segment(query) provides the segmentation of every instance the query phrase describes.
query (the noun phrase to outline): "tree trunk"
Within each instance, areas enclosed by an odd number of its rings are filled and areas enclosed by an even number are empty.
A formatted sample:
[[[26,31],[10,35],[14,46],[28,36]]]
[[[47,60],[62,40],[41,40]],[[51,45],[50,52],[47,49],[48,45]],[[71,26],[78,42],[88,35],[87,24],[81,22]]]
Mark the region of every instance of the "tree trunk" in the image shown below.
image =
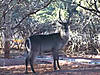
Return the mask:
[[[4,48],[4,56],[5,58],[9,58],[10,50],[9,46],[10,48],[10,42],[9,41],[5,41]]]
[[[6,31],[5,33],[4,31],[3,41],[4,45],[3,43],[4,47],[3,49],[4,53],[4,58],[9,58],[10,50],[10,43],[9,36]]]

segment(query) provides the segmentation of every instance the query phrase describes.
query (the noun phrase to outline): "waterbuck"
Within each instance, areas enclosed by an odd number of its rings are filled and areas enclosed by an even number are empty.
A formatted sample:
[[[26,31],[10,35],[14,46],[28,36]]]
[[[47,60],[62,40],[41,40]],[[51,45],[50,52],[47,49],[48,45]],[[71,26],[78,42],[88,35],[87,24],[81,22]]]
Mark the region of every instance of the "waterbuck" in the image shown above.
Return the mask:
[[[58,22],[62,25],[62,28],[60,32],[46,35],[33,35],[27,38],[26,42],[25,43],[28,53],[28,57],[27,55],[25,62],[26,66],[26,70],[25,73],[28,73],[27,69],[28,63],[29,61],[30,63],[31,69],[33,73],[35,73],[33,65],[35,57],[38,56],[39,53],[43,52],[47,51],[45,52],[49,51],[50,52],[51,51],[52,52],[54,63],[53,61],[54,70],[58,69],[57,68],[57,65],[59,69],[61,69],[59,63],[59,56],[58,51],[61,50],[66,43],[67,41],[68,43],[69,35],[69,31],[68,24],[70,23],[67,22],[65,23],[61,21]]]

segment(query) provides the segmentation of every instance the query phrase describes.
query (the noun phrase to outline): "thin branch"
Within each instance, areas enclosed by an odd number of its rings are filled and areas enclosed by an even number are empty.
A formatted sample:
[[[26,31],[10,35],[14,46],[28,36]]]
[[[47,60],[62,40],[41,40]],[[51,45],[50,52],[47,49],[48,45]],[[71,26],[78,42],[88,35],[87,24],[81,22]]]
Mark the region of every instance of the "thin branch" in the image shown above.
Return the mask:
[[[1,18],[4,18],[3,26],[5,23],[5,18],[6,14],[14,7],[10,7],[12,8],[9,8],[4,11],[3,12],[3,16],[2,14]],[[6,5],[10,5],[13,0],[10,0],[8,4]],[[2,5],[1,4],[1,6],[2,6]]]
[[[97,0],[94,0],[94,5],[97,12],[100,12],[98,9],[97,4]]]
[[[48,3],[41,8],[36,10],[37,11],[33,11],[26,15],[24,15],[26,16],[22,18],[16,26],[11,28],[13,30],[19,26],[26,18],[33,14],[37,14],[35,13],[47,7],[52,1],[53,0],[50,0]]]
[[[83,25],[84,25],[82,29],[83,32],[91,20],[91,18],[89,18],[88,22],[86,18],[84,23],[83,21]]]
[[[79,5],[81,4],[77,4],[78,6],[86,10],[88,10],[92,12],[95,12],[100,13],[100,11],[94,10],[96,9],[92,9]]]
[[[99,16],[97,12],[91,12],[93,13],[97,16],[100,17],[100,14]]]
[[[12,8],[16,7],[14,6],[11,7],[7,10],[3,12],[3,14],[1,18],[4,18],[2,17],[6,16],[7,13],[11,10],[12,10]]]
[[[90,1],[90,4],[88,0],[86,0],[87,3],[92,10],[94,8],[91,6],[95,5]]]
[[[93,11],[97,11],[94,9],[90,9],[86,7],[82,6],[79,4],[77,4],[78,6],[86,10],[88,10],[92,12]]]

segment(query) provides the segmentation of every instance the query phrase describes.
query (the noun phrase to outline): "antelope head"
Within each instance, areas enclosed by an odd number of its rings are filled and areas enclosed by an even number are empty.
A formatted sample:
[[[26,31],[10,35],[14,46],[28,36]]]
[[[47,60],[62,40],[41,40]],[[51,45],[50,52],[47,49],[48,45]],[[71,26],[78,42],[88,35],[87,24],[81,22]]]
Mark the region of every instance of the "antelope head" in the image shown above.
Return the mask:
[[[65,22],[63,22],[61,18],[60,11],[59,12],[59,21],[58,22],[62,25],[61,30],[60,32],[62,37],[63,37],[63,39],[67,40],[65,41],[69,40],[69,34],[70,28],[69,23],[70,17],[67,18],[69,19]]]

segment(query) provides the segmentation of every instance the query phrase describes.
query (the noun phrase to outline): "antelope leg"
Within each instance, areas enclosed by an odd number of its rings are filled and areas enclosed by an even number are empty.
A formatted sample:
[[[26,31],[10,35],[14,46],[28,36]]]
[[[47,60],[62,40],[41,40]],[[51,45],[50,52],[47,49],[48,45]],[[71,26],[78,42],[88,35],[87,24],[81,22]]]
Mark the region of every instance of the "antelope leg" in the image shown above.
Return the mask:
[[[54,70],[57,70],[56,63],[56,59],[54,59],[54,64],[53,62]]]
[[[25,62],[26,67],[25,71],[26,75],[28,73],[27,69],[28,63],[28,59],[30,58],[26,57]]]
[[[33,61],[34,60],[30,59],[30,63],[31,69],[33,73],[36,73],[33,66]]]
[[[59,64],[59,60],[57,58],[57,65],[60,70],[61,68]]]

